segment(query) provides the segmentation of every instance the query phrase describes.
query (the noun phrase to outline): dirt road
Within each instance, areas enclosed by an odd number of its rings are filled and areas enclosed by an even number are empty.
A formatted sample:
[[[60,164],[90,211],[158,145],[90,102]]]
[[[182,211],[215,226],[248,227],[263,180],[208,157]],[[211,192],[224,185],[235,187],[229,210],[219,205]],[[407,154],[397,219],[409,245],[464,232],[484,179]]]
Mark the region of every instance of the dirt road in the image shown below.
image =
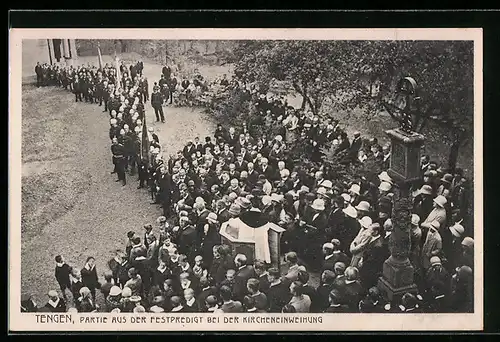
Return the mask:
[[[127,231],[133,230],[142,234],[144,224],[155,220],[161,213],[160,207],[149,204],[148,190],[137,190],[136,177],[129,177],[126,187],[115,182],[116,176],[109,173],[112,169],[108,124],[109,117],[97,104],[75,103],[73,95],[61,89],[26,86],[23,91],[23,184],[22,291],[34,293],[37,301],[43,303],[47,300],[46,293],[51,289],[58,289],[54,274],[54,257],[61,253],[69,264],[81,268],[88,256],[95,256],[97,263],[97,269],[100,276],[107,270],[106,264],[116,248],[124,248]],[[166,124],[154,123],[154,113],[148,104],[145,111],[149,127],[154,127],[163,146],[165,156],[182,147],[187,140],[196,136],[205,137],[213,132],[213,126],[200,109],[165,107]]]

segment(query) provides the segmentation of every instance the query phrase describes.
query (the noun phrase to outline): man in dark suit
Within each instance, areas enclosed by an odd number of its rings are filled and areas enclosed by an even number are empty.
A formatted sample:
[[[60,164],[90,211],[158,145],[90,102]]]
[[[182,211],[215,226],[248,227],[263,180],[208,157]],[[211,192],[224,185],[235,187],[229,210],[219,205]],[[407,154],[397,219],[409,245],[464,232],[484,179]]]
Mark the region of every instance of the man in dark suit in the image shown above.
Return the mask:
[[[269,305],[269,309],[268,312],[273,313],[281,313],[282,308],[289,302],[292,296],[289,289],[288,285],[281,280],[280,273],[277,268],[272,268],[268,270],[268,278],[270,286],[266,293]]]
[[[259,173],[255,170],[255,166],[253,162],[249,162],[248,164],[247,162],[247,176],[248,174],[247,181],[248,183],[252,188],[253,189],[257,183],[259,178]]]
[[[349,156],[352,162],[358,158],[358,153],[362,146],[362,141],[359,132],[355,132],[354,135],[354,139],[353,139],[349,148]]]
[[[326,270],[328,270],[333,271],[335,263],[339,261],[338,258],[335,258],[334,251],[334,247],[333,243],[329,242],[323,244],[322,250],[324,257],[322,268],[322,273]]]
[[[202,306],[199,311],[206,312],[206,308],[204,304],[206,300],[209,296],[216,295],[217,290],[215,286],[211,286],[210,281],[207,277],[201,277],[199,283],[200,292],[198,295],[196,299],[198,303]]]
[[[317,304],[318,302],[317,308],[319,312],[323,312],[328,306],[329,302],[329,295],[333,288],[333,282],[335,279],[335,272],[332,270],[324,270],[321,275],[321,285],[318,286],[316,290],[317,296]]]
[[[244,159],[243,155],[239,154],[236,157],[236,162],[234,163],[237,171],[239,172],[247,170],[248,162],[244,160]]]
[[[247,281],[252,278],[255,278],[256,276],[253,266],[247,264],[247,257],[243,254],[238,254],[235,258],[235,263],[237,270],[235,276],[235,283],[233,291],[233,295],[236,300],[242,302],[246,294],[248,293],[247,288]]]
[[[268,273],[266,269],[266,264],[260,260],[256,260],[254,263],[254,269],[256,274],[259,281],[259,290],[265,293],[267,292],[270,286],[270,283],[268,277]]]
[[[345,277],[343,281],[339,283],[335,286],[339,291],[342,297],[342,303],[348,306],[350,312],[358,312],[358,306],[361,296],[363,289],[359,281],[359,273],[356,267],[347,267],[345,271]]]
[[[184,254],[188,257],[188,261],[194,259],[195,248],[197,239],[197,236],[195,227],[191,225],[188,218],[184,216],[180,218],[179,223],[179,228],[177,232],[177,236],[176,241],[179,247],[179,252]]]
[[[383,265],[387,257],[381,236],[380,234],[381,230],[380,224],[375,223],[370,226],[371,234],[371,240],[368,244],[363,254],[363,262],[360,271],[360,277],[362,285],[366,289],[376,285],[379,277],[381,274]]]
[[[158,122],[161,120],[164,124],[165,120],[162,106],[163,104],[163,98],[159,91],[157,90],[160,90],[156,87],[154,87],[153,92],[151,96],[151,104],[154,109],[156,117],[156,121]]]
[[[158,179],[158,183],[159,191],[158,196],[159,200],[163,207],[163,215],[169,218],[171,210],[172,190],[173,187],[171,175],[167,173],[167,168],[163,166],[160,169],[160,174]]]
[[[266,179],[270,180],[274,178],[275,174],[275,170],[270,166],[269,165],[269,160],[266,158],[262,158],[261,160],[261,164],[259,170],[258,169],[259,174],[261,174],[265,175]]]

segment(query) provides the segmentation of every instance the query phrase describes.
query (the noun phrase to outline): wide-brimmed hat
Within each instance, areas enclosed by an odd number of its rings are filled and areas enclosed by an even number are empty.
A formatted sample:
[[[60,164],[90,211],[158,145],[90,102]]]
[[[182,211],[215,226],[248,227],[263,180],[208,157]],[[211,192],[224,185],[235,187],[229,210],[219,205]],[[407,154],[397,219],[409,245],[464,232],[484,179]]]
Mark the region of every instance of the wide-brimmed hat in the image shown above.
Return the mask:
[[[350,202],[351,200],[351,196],[348,194],[345,193],[341,194],[341,196],[345,202]]]
[[[112,286],[109,293],[110,296],[117,296],[121,294],[122,292],[122,291],[119,286],[114,285],[116,286]]]
[[[384,182],[381,182],[378,188],[381,191],[390,191],[392,187],[392,185],[388,182],[382,181]]]
[[[352,218],[356,218],[357,216],[357,212],[355,208],[349,205],[345,208],[341,210],[348,216]]]
[[[429,261],[431,266],[441,264],[441,259],[437,256],[432,256]]]
[[[388,183],[393,184],[393,180],[392,179],[385,170],[378,175],[378,177],[382,182],[386,182]]]
[[[219,222],[216,220],[218,219],[217,214],[216,214],[212,212],[210,212],[207,217],[207,221],[210,222],[215,223]]]
[[[474,240],[470,237],[465,237],[462,242],[461,244],[464,246],[469,247],[473,247],[474,245]]]
[[[245,197],[241,197],[238,204],[244,209],[248,209],[252,207],[252,204],[250,200],[249,199]],[[243,196],[243,191],[242,194]],[[245,196],[247,196],[246,194]]]
[[[53,290],[51,290],[48,292],[48,296],[51,297],[56,297],[58,296],[57,291]]]
[[[327,196],[325,195],[327,195],[327,191],[326,188],[322,187],[319,187],[316,192],[319,195]]]
[[[456,237],[461,237],[465,230],[463,226],[461,224],[457,223],[456,223],[449,228],[452,234]]]
[[[310,207],[315,210],[321,211],[325,210],[325,204],[324,200],[320,199],[315,199]]]
[[[365,216],[359,220],[360,225],[365,228],[369,228],[372,224],[373,223],[371,218],[369,216]]]
[[[432,195],[433,190],[431,186],[426,184],[419,189],[418,193],[421,194]]]
[[[323,187],[327,189],[332,189],[333,185],[333,182],[329,180],[325,180],[318,186]]]
[[[439,206],[443,208],[445,207],[443,206],[447,203],[447,199],[444,196],[440,195],[436,197],[433,201]]]
[[[360,201],[358,205],[354,208],[357,210],[362,211],[369,211],[370,209],[370,204],[366,201]]]
[[[352,184],[349,190],[351,192],[357,195],[360,195],[360,190],[361,190],[359,185],[357,184]]]

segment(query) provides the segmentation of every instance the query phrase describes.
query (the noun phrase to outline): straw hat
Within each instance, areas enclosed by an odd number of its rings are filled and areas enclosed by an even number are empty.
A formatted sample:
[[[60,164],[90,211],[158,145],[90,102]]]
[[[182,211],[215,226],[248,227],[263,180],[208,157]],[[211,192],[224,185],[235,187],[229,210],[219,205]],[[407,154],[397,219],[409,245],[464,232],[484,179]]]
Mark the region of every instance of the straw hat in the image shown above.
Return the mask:
[[[344,200],[346,202],[350,202],[351,200],[351,196],[348,194],[344,193],[342,194],[341,195],[341,196]]]
[[[355,208],[351,206],[349,206],[341,210],[346,214],[346,215],[352,218],[356,218],[357,216],[357,212]]]
[[[122,292],[123,291],[119,288],[121,287],[116,286],[112,286],[109,293],[110,296],[117,296],[121,294]]]
[[[431,266],[439,264],[441,264],[441,259],[437,256],[433,256],[430,258],[430,262]]]
[[[385,170],[378,175],[378,179],[379,177],[380,181],[385,182],[392,184],[393,182],[392,178],[391,178]]]
[[[317,189],[316,193],[320,195],[324,195],[324,197],[327,193],[327,192],[326,188],[322,187],[321,187]]]
[[[382,182],[381,183],[378,188],[381,191],[390,191],[392,187],[393,186],[389,183],[384,181]]]
[[[333,183],[329,180],[324,180],[320,185],[320,186],[325,188],[327,189],[331,189],[333,187]]]
[[[356,210],[363,211],[369,211],[370,209],[370,204],[366,201],[360,201],[360,202],[355,208]]]
[[[463,226],[461,224],[457,223],[456,223],[449,228],[452,234],[456,237],[461,237],[465,230]]]
[[[357,195],[360,195],[360,186],[357,184],[352,184],[349,190],[349,192],[351,192]]]
[[[474,240],[470,237],[465,237],[462,242],[461,244],[464,246],[469,247],[473,247],[474,245]]]
[[[433,201],[439,206],[443,208],[445,207],[443,206],[447,203],[447,199],[444,196],[440,195],[436,197]]]
[[[431,186],[426,184],[427,185],[423,185],[419,190],[418,193],[421,194],[432,195],[432,193],[433,191]]]
[[[315,199],[317,200],[314,200],[311,206],[312,209],[316,210],[321,211],[325,210],[325,204],[324,200],[320,199]]]
[[[373,223],[371,218],[369,216],[365,216],[359,220],[360,225],[365,228],[369,228],[372,224]]]

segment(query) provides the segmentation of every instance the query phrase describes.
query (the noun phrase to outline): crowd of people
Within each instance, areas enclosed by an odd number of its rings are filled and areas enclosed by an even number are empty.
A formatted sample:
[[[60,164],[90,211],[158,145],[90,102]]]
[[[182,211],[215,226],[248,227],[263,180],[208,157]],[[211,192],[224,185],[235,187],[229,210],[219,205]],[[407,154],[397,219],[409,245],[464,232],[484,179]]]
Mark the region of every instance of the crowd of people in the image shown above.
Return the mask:
[[[68,266],[61,255],[56,256],[56,277],[62,296],[53,290],[48,293],[49,303],[38,309],[29,294],[22,298],[23,311],[43,310],[54,312],[72,311],[139,312],[257,312],[262,313],[353,312],[473,312],[474,225],[467,215],[467,181],[460,169],[449,172],[425,155],[421,159],[421,179],[414,186],[411,218],[409,259],[414,269],[417,288],[390,302],[386,301],[378,284],[384,262],[391,254],[391,236],[394,229],[392,218],[395,182],[387,172],[391,146],[380,146],[377,139],[365,140],[356,131],[351,140],[338,121],[320,118],[309,112],[292,108],[281,98],[272,98],[246,88],[260,118],[278,130],[274,136],[256,135],[251,125],[236,127],[217,126],[213,136],[190,139],[183,149],[165,159],[158,137],[149,130],[150,153],[141,153],[141,141],[147,93],[141,86],[142,75],[124,79],[121,87],[114,87],[112,66],[105,70],[94,68],[75,68],[76,74],[101,75],[108,84],[111,96],[104,104],[109,113],[114,172],[125,185],[125,173],[132,175],[138,170],[138,188],[147,187],[153,203],[162,207],[163,215],[154,222],[127,233],[126,244],[108,264],[104,283],[100,283],[93,256],[89,257],[81,270]],[[260,212],[268,220],[286,229],[280,242],[284,257],[284,264],[271,265],[263,260],[252,260],[252,256],[236,253],[222,241],[219,230],[222,224],[249,211]],[[288,151],[293,144],[304,145],[314,160],[321,160],[321,147],[333,145],[343,163],[364,163],[370,160],[378,167],[373,178],[360,177],[348,183],[334,178],[324,164],[312,169],[289,157]],[[224,77],[216,82],[226,87],[239,84]],[[105,298],[103,305],[95,305],[98,292]],[[150,100],[165,87],[156,84]],[[67,293],[71,291],[74,304],[69,310]],[[171,98],[166,90],[161,96],[162,102]],[[163,114],[158,111],[155,119],[164,120]],[[172,75],[163,74],[162,79],[170,80]],[[311,280],[319,277],[318,285]]]

